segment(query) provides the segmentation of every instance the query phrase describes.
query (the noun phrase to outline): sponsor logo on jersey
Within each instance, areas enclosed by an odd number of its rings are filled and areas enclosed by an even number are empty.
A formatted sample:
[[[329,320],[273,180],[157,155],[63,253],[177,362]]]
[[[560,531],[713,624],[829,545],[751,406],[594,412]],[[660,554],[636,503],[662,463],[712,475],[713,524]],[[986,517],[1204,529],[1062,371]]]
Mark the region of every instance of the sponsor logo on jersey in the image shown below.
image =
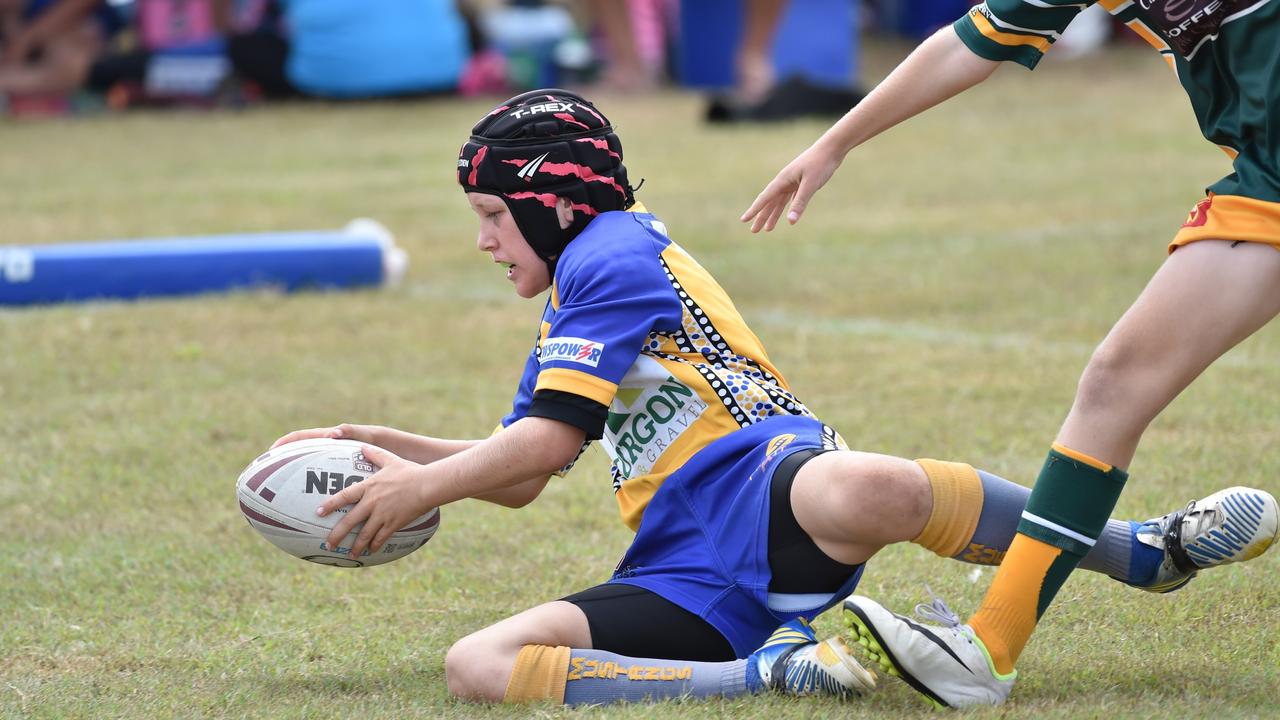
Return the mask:
[[[614,458],[614,467],[622,478],[631,478],[650,472],[657,460],[708,408],[694,390],[668,374],[661,383],[640,389],[621,389],[610,408],[606,423],[604,444]],[[615,481],[615,489],[621,484]]]
[[[530,181],[533,175],[547,157],[549,153],[544,153],[527,164],[516,174],[526,181]]]
[[[1205,40],[1216,36],[1224,19],[1234,11],[1243,7],[1246,0],[1138,0],[1142,21],[1179,53],[1187,57]]]
[[[548,102],[550,103],[539,104],[514,110],[510,115],[515,118],[519,118],[528,115],[538,114],[550,112],[572,112],[575,103],[567,102]]]
[[[1211,208],[1213,197],[1209,196],[1199,202],[1191,211],[1187,219],[1182,226],[1183,228],[1202,227],[1208,222],[1208,215]]]
[[[592,367],[597,367],[601,356],[605,347],[604,343],[579,338],[567,337],[547,338],[542,344],[539,353],[539,364],[544,364],[555,361],[580,363]]]

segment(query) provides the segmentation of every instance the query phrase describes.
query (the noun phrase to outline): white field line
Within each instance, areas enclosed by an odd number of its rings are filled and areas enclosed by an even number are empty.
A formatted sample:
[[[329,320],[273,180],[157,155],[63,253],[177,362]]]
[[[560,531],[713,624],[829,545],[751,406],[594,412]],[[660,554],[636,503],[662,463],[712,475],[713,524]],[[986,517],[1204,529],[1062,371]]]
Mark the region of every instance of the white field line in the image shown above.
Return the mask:
[[[1080,342],[1047,340],[1030,334],[1014,333],[986,333],[953,326],[943,327],[920,323],[893,321],[872,316],[841,317],[816,317],[774,308],[761,311],[749,310],[745,313],[751,324],[812,332],[834,337],[868,337],[894,339],[923,343],[944,343],[988,350],[1006,349],[1052,356],[1079,358],[1081,367],[1096,346]],[[1217,361],[1214,365],[1250,369],[1280,369],[1280,360],[1264,357],[1236,348]]]

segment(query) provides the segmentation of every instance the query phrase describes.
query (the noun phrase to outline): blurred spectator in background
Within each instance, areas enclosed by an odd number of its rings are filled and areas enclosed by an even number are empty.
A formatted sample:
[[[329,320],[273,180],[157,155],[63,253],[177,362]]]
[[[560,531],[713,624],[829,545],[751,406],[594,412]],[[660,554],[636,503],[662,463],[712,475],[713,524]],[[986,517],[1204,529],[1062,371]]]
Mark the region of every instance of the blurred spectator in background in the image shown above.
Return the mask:
[[[227,54],[229,37],[251,32],[268,21],[273,5],[267,0],[118,0],[128,9],[129,30],[90,68],[86,89],[106,96],[108,105],[118,109],[133,105],[174,104],[210,107],[226,104],[231,68]]]
[[[112,106],[172,101],[221,105],[258,97],[279,98],[305,96],[339,99],[415,95],[455,90],[470,52],[466,26],[452,0],[135,0],[136,46],[130,51],[107,56],[95,64],[88,83],[91,90],[107,93]]]
[[[657,87],[664,59],[676,58],[675,79],[687,86],[703,88],[712,93],[706,116],[710,122],[769,121],[808,115],[841,116],[862,98],[856,87],[858,0],[589,0],[590,17],[603,34],[607,59],[601,84],[594,91],[642,92]],[[678,23],[678,32],[671,33],[676,52],[665,54],[664,27]]]
[[[922,37],[966,10],[976,0],[0,0],[0,108],[24,114],[58,114],[107,104],[118,109],[134,105],[235,106],[263,97],[369,98],[443,93],[502,94],[535,87],[595,85],[593,92],[644,93],[669,81],[708,92],[707,118],[712,121],[775,120],[804,115],[841,115],[857,102],[859,36],[863,25],[909,37]],[[1067,51],[1087,52],[1103,44],[1112,20],[1101,10],[1081,15],[1062,39]]]
[[[588,0],[591,20],[598,25],[606,43],[607,59],[601,84],[604,91],[641,92],[656,89],[662,73],[661,45],[654,53],[651,42],[647,52],[641,52],[640,36],[653,33],[652,24],[665,22],[664,12],[669,12],[668,3],[657,0]],[[742,29],[734,55],[735,84],[731,94],[733,103],[741,105],[754,105],[763,101],[774,85],[776,77],[772,56],[773,40],[788,0],[742,0]]]
[[[449,91],[455,89],[470,53],[466,25],[452,0],[282,0],[283,17],[287,35],[286,77],[291,84],[305,94],[333,98],[361,98]]]
[[[45,102],[58,100],[81,86],[92,62],[104,48],[107,38],[120,29],[124,23],[112,6],[100,0],[0,0],[0,93],[14,107],[23,102]]]

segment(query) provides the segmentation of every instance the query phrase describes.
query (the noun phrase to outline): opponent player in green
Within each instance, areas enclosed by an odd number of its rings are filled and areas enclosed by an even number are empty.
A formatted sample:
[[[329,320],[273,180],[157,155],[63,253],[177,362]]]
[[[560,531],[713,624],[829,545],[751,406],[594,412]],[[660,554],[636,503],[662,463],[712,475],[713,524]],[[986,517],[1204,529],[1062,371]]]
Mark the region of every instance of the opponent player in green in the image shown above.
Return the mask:
[[[874,686],[874,675],[857,664],[838,637],[819,642],[805,620],[839,602],[856,586],[867,560],[886,544],[908,540],[947,557],[989,564],[997,562],[1012,539],[1028,490],[962,463],[903,459],[852,451],[798,399],[721,287],[633,196],[614,129],[588,101],[564,90],[542,90],[511,98],[481,119],[458,157],[458,177],[480,226],[476,246],[504,266],[517,294],[530,299],[550,290],[513,404],[499,431],[485,440],[440,440],[382,427],[353,425],[290,432],[279,443],[311,437],[343,437],[370,443],[365,454],[381,471],[323,502],[322,515],[355,503],[328,537],[331,547],[364,522],[350,553],[377,552],[390,535],[429,508],[471,497],[520,508],[534,500],[557,471],[567,470],[587,442],[598,439],[613,463],[612,489],[623,521],[637,534],[609,582],[530,609],[467,636],[450,648],[445,663],[450,692],[468,699],[588,704],[682,696],[730,696],[772,688],[791,693],[861,694]],[[1141,543],[1141,533],[1161,529],[1156,520],[1142,523],[1111,522],[1109,535],[1090,555],[1086,565],[1140,587],[1150,584],[1169,554]]]
[[[855,597],[845,603],[846,616],[916,689],[938,704],[1002,703],[1012,687],[1015,663],[1037,622],[1073,568],[1099,538],[1127,479],[1126,472],[1145,429],[1161,410],[1218,357],[1271,320],[1280,310],[1280,43],[1280,0],[1097,0],[1100,4],[1154,46],[1173,70],[1188,95],[1204,136],[1233,158],[1233,172],[1209,187],[1169,246],[1169,258],[1094,353],[1081,378],[1073,406],[1050,451],[1021,520],[1018,533],[978,612],[963,626],[948,610],[943,628],[908,623],[867,598]],[[853,148],[882,131],[986,79],[1003,60],[1033,68],[1075,15],[1095,0],[989,0],[923,43],[865,100],[776,175],[741,217],[755,231],[773,229],[784,212],[792,224]],[[1199,566],[1256,557],[1275,539],[1258,528],[1275,527],[1275,508],[1258,494],[1219,493],[1165,519],[1166,529],[1218,525],[1180,546],[1167,547],[1180,574],[1159,581],[1166,591],[1180,587]],[[1222,512],[1240,511],[1235,521],[1220,522]]]

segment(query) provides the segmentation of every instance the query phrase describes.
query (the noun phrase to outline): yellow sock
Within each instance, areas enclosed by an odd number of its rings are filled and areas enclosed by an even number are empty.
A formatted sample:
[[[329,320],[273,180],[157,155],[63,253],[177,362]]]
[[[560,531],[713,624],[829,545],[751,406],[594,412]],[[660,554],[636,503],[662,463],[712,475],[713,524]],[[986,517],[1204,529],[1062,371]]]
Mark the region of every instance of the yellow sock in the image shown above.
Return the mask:
[[[519,652],[503,699],[503,703],[520,703],[550,700],[563,704],[564,699],[568,665],[571,652],[569,647],[563,646],[554,647],[537,645],[524,645]]]
[[[1006,674],[1013,672],[1014,665],[1034,630],[1037,620],[1037,604],[1042,583],[1054,561],[1062,554],[1060,549],[1020,534],[1015,537],[1003,562],[977,613],[968,622],[986,647],[999,673]]]
[[[968,622],[991,654],[996,671],[1002,674],[1010,673],[1043,614],[1072,571],[1088,552],[1103,529],[1127,478],[1126,472],[1084,453],[1055,444],[1049,454],[1026,504],[1015,536],[978,611]]]
[[[944,557],[954,557],[964,551],[977,528],[983,505],[983,489],[980,476],[974,468],[966,464],[925,459],[916,461],[924,470],[930,482],[933,498],[933,505],[929,519],[920,534],[911,541]]]

